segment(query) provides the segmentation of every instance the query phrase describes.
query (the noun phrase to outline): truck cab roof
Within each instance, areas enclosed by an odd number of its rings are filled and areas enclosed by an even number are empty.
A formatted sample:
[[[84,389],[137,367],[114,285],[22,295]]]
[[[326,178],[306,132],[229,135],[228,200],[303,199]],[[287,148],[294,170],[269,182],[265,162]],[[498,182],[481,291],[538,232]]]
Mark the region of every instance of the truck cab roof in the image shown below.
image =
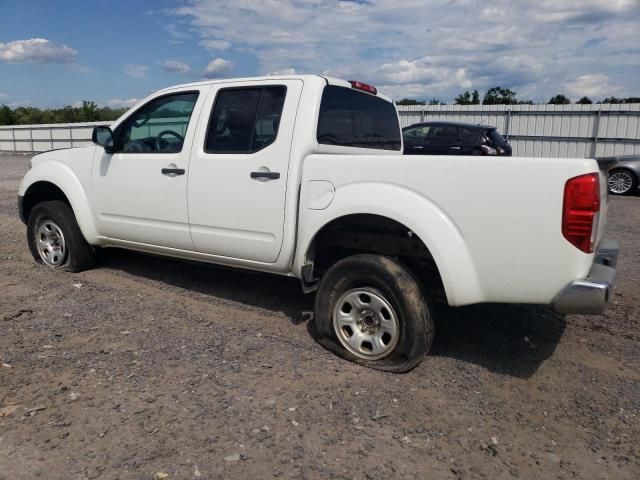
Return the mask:
[[[319,79],[323,80],[328,85],[341,86],[347,88],[355,88],[350,82],[345,80],[334,77],[315,74],[294,74],[290,75],[276,75],[248,77],[242,77],[218,79],[210,79],[197,82],[193,82],[171,86],[161,90],[161,92],[205,85],[226,84],[238,82],[280,81],[285,80],[296,80],[307,81],[312,80],[316,81]],[[375,96],[393,103],[392,99],[376,91]],[[372,93],[367,91],[371,95]]]

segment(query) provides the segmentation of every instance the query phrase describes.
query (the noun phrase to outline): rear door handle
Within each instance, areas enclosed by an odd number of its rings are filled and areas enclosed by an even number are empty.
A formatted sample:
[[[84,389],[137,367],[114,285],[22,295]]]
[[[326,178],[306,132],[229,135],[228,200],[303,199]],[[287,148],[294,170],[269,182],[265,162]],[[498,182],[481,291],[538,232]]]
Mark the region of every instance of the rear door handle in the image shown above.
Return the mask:
[[[161,173],[165,175],[184,175],[185,173],[185,169],[177,168],[162,168]]]
[[[260,178],[273,180],[281,178],[280,177],[280,173],[278,172],[262,171],[255,171],[250,173],[250,177],[254,179],[260,179]]]

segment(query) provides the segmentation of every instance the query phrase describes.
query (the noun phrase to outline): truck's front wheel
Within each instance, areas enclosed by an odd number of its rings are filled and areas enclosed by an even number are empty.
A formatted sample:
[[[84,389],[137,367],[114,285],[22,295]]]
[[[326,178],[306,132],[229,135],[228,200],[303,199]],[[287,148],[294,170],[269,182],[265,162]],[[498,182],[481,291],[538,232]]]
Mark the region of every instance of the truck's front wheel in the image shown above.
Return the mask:
[[[368,254],[360,254],[343,259],[330,268],[322,278],[315,302],[314,326],[317,339],[322,345],[346,359],[376,369],[394,372],[405,372],[415,367],[429,351],[433,338],[434,326],[428,305],[418,284],[410,273],[398,262],[388,257]]]
[[[90,268],[94,263],[94,252],[92,248],[85,240],[76,221],[73,211],[67,204],[61,201],[56,200],[39,203],[35,206],[29,215],[27,225],[28,245],[35,260],[51,267],[76,272]]]

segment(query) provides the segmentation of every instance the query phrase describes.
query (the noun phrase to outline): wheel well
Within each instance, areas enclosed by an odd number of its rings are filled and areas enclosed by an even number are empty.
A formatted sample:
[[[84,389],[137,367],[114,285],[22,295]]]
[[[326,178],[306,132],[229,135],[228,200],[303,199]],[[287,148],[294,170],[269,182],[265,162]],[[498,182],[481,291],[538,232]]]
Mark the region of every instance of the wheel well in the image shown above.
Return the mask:
[[[445,297],[443,283],[431,252],[417,235],[404,225],[387,217],[370,214],[354,214],[341,217],[328,223],[316,234],[307,252],[304,279],[307,283],[321,278],[328,269],[338,261],[349,256],[361,253],[379,254],[396,258],[407,267],[408,267],[433,298]]]
[[[70,202],[62,190],[54,184],[46,181],[40,181],[31,185],[25,193],[23,200],[23,213],[25,221],[28,221],[31,210],[39,203],[44,201],[59,200],[64,202],[70,206]]]

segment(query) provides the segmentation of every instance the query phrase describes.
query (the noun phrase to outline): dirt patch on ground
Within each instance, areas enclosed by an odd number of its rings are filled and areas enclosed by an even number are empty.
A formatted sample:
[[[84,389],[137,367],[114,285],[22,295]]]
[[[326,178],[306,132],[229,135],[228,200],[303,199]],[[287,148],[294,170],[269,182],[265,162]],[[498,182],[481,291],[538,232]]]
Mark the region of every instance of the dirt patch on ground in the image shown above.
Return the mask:
[[[612,198],[608,234],[622,242],[615,302],[604,317],[559,316],[542,307],[488,305],[438,311],[433,355],[408,375],[385,374],[342,361],[318,346],[307,331],[313,297],[303,295],[296,280],[173,261],[117,250],[106,251],[96,269],[79,274],[55,272],[33,263],[26,248],[25,229],[17,217],[16,196],[18,181],[27,169],[27,158],[0,156],[0,459],[0,479],[13,479],[292,478],[388,479],[393,478],[539,478],[640,479],[640,246],[640,197]]]

